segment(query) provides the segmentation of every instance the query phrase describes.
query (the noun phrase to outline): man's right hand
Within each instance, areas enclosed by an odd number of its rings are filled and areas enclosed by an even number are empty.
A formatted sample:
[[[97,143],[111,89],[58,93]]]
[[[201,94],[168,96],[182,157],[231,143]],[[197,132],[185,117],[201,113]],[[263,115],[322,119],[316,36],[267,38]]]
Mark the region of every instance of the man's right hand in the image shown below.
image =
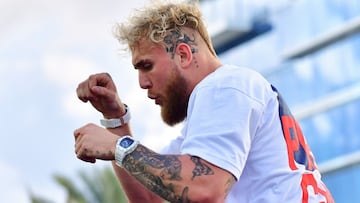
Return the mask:
[[[93,107],[103,114],[104,118],[118,118],[125,114],[125,106],[121,101],[118,95],[116,87],[111,77],[108,73],[100,73],[98,74],[90,75],[89,78],[79,84],[76,91],[78,97],[81,101],[86,102],[90,101]]]

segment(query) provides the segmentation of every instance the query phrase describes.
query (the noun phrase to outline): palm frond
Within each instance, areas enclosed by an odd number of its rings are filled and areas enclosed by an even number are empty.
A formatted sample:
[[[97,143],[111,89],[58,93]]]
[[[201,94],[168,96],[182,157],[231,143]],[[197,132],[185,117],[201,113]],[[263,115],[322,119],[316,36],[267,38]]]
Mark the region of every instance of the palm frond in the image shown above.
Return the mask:
[[[66,190],[68,195],[68,199],[67,202],[70,203],[86,203],[88,202],[83,194],[79,188],[75,185],[73,181],[66,177],[62,175],[56,174],[58,175],[54,175],[54,177],[55,181],[59,184]]]

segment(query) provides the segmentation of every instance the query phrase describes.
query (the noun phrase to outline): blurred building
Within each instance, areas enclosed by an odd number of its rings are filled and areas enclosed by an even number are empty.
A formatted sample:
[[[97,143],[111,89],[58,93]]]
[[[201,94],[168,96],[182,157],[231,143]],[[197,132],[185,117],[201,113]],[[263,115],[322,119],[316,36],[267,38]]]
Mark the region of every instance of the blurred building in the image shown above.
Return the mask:
[[[277,87],[298,119],[309,144],[317,160],[318,166],[323,175],[323,179],[331,191],[336,202],[353,202],[360,199],[360,55],[360,0],[354,0],[219,0],[205,0],[200,2],[217,52],[224,63],[230,63],[253,68],[260,72]]]

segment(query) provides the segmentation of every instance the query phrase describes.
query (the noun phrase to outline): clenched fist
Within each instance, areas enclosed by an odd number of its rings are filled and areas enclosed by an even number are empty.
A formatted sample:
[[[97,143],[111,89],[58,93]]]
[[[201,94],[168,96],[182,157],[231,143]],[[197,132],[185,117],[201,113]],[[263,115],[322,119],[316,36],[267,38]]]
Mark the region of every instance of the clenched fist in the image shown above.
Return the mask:
[[[79,84],[76,91],[78,97],[81,101],[86,102],[90,101],[93,107],[103,114],[104,118],[118,118],[125,114],[125,106],[121,101],[118,95],[116,87],[111,77],[108,73],[100,73],[98,74],[90,75],[89,78]]]
[[[115,160],[115,153],[116,143],[119,136],[116,135],[105,129],[94,124],[88,124],[74,131],[75,143],[75,152],[78,158],[84,161],[94,163],[96,162],[96,159],[107,160]]]

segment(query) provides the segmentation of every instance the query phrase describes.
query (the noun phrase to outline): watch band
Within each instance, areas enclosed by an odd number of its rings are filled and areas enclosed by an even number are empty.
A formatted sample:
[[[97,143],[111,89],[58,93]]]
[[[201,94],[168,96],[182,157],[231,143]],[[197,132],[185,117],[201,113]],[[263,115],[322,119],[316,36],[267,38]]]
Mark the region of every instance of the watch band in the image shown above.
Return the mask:
[[[139,143],[139,141],[133,139],[131,136],[128,135],[121,137],[117,140],[115,152],[115,164],[122,168],[123,167],[122,163],[125,156],[129,154],[135,150]]]
[[[126,124],[130,121],[131,115],[130,116],[130,111],[129,107],[125,104],[124,103],[125,109],[125,113],[122,117],[118,118],[106,119],[107,118],[100,119],[100,121],[101,125],[107,128],[116,128],[122,126]]]

